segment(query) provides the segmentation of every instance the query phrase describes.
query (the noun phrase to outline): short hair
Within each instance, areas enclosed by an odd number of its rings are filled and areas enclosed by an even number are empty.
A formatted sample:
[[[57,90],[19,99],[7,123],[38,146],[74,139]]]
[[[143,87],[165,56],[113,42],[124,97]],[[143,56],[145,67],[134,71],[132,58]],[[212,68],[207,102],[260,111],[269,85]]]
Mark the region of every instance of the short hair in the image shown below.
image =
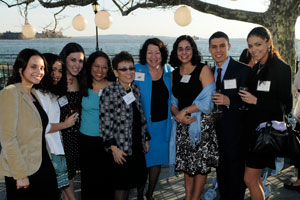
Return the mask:
[[[98,57],[102,57],[102,58],[106,59],[107,63],[108,70],[107,73],[106,79],[110,81],[114,81],[115,79],[115,77],[112,71],[110,58],[109,57],[105,52],[101,51],[97,51],[90,54],[90,55],[87,60],[86,67],[87,78],[87,83],[86,88],[83,88],[83,94],[84,96],[88,96],[88,88],[92,89],[93,88],[92,84],[93,80],[93,78],[91,74],[91,69],[93,64]]]
[[[192,65],[196,65],[200,63],[201,61],[201,55],[194,40],[191,36],[187,35],[180,35],[182,36],[178,37],[173,45],[173,48],[170,56],[170,60],[169,62],[171,66],[175,68],[179,67],[182,63],[181,62],[178,58],[177,52],[178,46],[181,41],[185,40],[189,42],[192,48],[193,53],[191,61]]]
[[[211,40],[217,38],[224,38],[229,44],[229,38],[227,34],[221,31],[218,31],[216,32],[210,36],[209,41],[209,47],[211,44]]]
[[[43,55],[38,51],[34,49],[25,48],[19,52],[13,66],[13,73],[11,77],[9,79],[7,85],[8,85],[21,82],[22,80],[22,79],[19,72],[20,68],[22,69],[22,74],[26,68],[29,61],[32,56],[37,56],[41,57],[44,62],[44,70],[46,75],[48,72],[48,68],[47,63]]]
[[[126,51],[124,51],[120,52],[121,53],[115,55],[115,56],[112,60],[112,65],[114,70],[117,70],[118,68],[118,64],[121,62],[125,61],[132,62],[134,65],[134,60],[132,55]]]
[[[139,52],[139,62],[144,65],[145,65],[147,61],[146,62],[147,49],[150,44],[157,46],[158,46],[159,50],[161,54],[162,59],[161,64],[161,66],[164,66],[166,64],[168,57],[168,50],[166,46],[160,39],[156,38],[150,38],[145,41],[142,47]]]

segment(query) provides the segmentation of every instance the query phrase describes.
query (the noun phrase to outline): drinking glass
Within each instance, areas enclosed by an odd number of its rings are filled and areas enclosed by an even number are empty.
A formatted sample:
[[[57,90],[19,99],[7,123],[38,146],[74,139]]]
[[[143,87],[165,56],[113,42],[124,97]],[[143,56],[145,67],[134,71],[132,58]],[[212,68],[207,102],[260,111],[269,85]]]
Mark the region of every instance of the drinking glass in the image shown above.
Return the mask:
[[[221,111],[218,105],[216,105],[216,110],[213,112],[218,113],[222,113],[222,109]],[[221,90],[216,90],[216,93],[221,93]]]
[[[248,107],[247,109],[246,105],[244,101],[242,103],[242,107],[239,108],[239,110],[248,110]],[[248,88],[244,86],[240,86],[239,89],[239,90],[248,91]]]

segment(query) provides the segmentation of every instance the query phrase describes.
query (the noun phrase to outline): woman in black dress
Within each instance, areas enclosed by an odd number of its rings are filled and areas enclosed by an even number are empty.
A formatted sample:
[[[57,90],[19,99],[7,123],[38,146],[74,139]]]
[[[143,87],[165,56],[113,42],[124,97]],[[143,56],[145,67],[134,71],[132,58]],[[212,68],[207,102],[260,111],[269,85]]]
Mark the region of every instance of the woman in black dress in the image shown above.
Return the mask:
[[[114,73],[118,80],[111,85],[105,88],[100,98],[100,129],[105,147],[111,154],[113,158],[112,169],[112,176],[115,193],[115,200],[127,200],[129,189],[143,187],[146,181],[147,173],[146,163],[144,154],[148,151],[149,147],[148,140],[150,139],[147,130],[147,124],[142,107],[140,89],[132,83],[135,76],[135,72],[134,61],[131,55],[126,52],[121,52],[114,57],[112,61],[113,69]]]
[[[85,63],[85,54],[83,48],[79,44],[75,43],[67,43],[60,53],[63,63],[63,68],[65,68],[67,73],[67,95],[59,99],[59,103],[61,108],[61,122],[63,122],[67,117],[76,112],[80,115],[81,107],[81,102],[82,96],[80,92],[80,88],[86,83],[86,72],[84,67]],[[67,190],[63,194],[65,199],[75,199],[74,188],[74,178],[77,172],[80,168],[79,161],[79,145],[78,141],[80,124],[79,119],[75,124],[75,125],[69,128],[62,130],[62,135],[67,164],[68,176],[70,184]]]
[[[2,150],[0,157],[0,174],[5,177],[7,200],[36,200],[40,199],[55,200],[59,199],[59,194],[55,172],[46,147],[45,134],[45,130],[48,123],[48,119],[47,115],[40,104],[36,94],[32,89],[33,85],[39,84],[44,75],[47,70],[47,65],[45,59],[38,51],[31,49],[24,49],[18,55],[13,67],[13,75],[8,82],[8,86],[3,89],[0,94],[0,133]]]
[[[239,93],[243,101],[249,104],[249,111],[247,119],[247,126],[248,136],[260,123],[272,120],[283,121],[283,106],[286,114],[290,113],[292,106],[291,81],[291,71],[290,66],[285,63],[281,58],[278,51],[274,48],[270,31],[264,27],[257,27],[252,29],[248,35],[247,40],[250,53],[258,63],[254,66],[252,75],[249,79],[249,92],[242,90]],[[260,200],[265,199],[261,177],[262,170],[267,167],[270,168],[275,169],[275,157],[253,154],[250,152],[246,160],[246,166],[244,179],[246,184],[250,191],[251,199]]]
[[[207,174],[211,172],[211,167],[216,167],[218,162],[218,154],[216,134],[213,115],[210,114],[213,107],[211,96],[215,90],[214,78],[210,68],[206,65],[201,63],[201,58],[194,40],[190,36],[184,35],[176,39],[170,58],[170,63],[175,69],[172,73],[173,78],[172,91],[173,95],[177,100],[177,106],[172,102],[171,109],[177,123],[176,128],[176,133],[172,132],[172,136],[176,134],[176,161],[175,170],[184,173],[186,200],[199,199],[207,178]]]

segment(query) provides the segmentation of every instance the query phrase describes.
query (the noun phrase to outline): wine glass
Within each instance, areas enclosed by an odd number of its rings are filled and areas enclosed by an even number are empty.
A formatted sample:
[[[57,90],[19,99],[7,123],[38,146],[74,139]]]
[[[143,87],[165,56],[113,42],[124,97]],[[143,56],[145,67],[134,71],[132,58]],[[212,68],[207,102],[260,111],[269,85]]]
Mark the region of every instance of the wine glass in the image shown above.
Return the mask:
[[[216,105],[216,108],[215,113],[222,113],[222,109],[221,111],[218,105]],[[217,93],[221,93],[221,90],[219,89],[220,90],[216,90],[215,95]]]
[[[247,109],[246,105],[244,101],[242,103],[242,107],[239,108],[239,110],[248,110],[248,107]],[[239,89],[239,90],[248,91],[248,88],[244,86],[240,86]]]

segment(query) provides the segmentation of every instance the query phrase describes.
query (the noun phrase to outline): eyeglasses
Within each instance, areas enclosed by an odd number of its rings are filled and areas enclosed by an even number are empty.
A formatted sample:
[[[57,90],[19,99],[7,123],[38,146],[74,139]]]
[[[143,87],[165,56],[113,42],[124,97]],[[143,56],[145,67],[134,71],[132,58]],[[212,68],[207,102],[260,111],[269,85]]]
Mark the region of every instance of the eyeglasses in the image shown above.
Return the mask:
[[[131,67],[127,68],[122,68],[116,69],[123,72],[129,71],[127,70],[131,71],[135,71],[135,67]]]
[[[105,70],[108,70],[108,67],[106,66],[92,65],[93,69],[94,68]]]

